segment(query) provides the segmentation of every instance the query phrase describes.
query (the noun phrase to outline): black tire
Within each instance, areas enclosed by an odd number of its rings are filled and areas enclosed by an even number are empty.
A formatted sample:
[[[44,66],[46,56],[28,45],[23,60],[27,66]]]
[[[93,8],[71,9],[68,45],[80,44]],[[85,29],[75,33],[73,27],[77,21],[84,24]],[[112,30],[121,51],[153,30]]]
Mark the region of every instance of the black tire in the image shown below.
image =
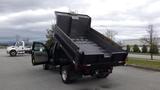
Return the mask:
[[[73,80],[71,78],[71,73],[70,66],[68,65],[66,66],[62,66],[60,72],[62,81],[67,84],[72,83]]]
[[[100,73],[96,74],[96,78],[105,78],[109,76],[109,73],[105,72]]]
[[[11,50],[10,52],[10,56],[16,56],[17,54],[18,53],[14,50]]]
[[[49,64],[43,64],[43,69],[45,70],[49,70],[50,68]]]
[[[33,57],[32,57],[31,61],[33,66],[34,64],[35,66],[35,61]]]

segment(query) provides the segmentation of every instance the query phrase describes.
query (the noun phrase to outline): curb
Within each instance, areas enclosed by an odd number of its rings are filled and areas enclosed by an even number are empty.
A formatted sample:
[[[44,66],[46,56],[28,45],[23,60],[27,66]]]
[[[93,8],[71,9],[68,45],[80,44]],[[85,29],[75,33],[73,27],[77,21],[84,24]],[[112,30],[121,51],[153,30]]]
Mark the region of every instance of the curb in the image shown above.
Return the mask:
[[[148,70],[155,71],[159,71],[160,73],[160,69],[153,68],[145,67],[137,65],[131,64],[127,64],[124,66],[128,66],[138,68]]]

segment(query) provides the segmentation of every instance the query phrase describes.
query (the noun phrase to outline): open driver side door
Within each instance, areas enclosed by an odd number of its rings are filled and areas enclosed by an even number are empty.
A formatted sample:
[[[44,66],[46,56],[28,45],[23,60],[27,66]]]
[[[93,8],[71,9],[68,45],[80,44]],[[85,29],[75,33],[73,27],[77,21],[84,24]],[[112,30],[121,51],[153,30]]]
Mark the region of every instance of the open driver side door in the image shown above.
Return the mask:
[[[49,62],[49,52],[47,48],[43,43],[37,42],[33,42],[32,49],[32,55],[31,56],[32,60],[32,64],[34,65],[38,65],[45,64]]]

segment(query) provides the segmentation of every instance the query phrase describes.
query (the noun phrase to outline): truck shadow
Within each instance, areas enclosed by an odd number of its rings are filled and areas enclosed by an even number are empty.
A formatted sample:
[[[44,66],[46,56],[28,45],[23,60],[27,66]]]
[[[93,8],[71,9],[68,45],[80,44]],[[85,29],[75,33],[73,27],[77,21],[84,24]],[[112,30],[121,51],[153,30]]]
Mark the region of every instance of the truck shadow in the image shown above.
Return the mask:
[[[12,56],[5,54],[7,55],[3,55],[3,57],[13,57],[11,58],[18,57],[22,57],[31,56],[31,54],[20,54],[16,56]]]
[[[101,79],[95,78],[97,77],[88,76],[84,76],[84,77],[73,82],[69,84],[66,85],[73,86],[77,86],[81,85],[85,86],[77,90],[94,90],[109,89],[114,88],[120,85],[121,84],[119,84],[115,82],[114,83],[114,79],[113,81],[111,77],[110,79],[110,76],[106,78]],[[59,69],[60,68],[52,68],[50,71],[55,74],[59,74],[60,76]],[[61,81],[61,78],[58,79]]]

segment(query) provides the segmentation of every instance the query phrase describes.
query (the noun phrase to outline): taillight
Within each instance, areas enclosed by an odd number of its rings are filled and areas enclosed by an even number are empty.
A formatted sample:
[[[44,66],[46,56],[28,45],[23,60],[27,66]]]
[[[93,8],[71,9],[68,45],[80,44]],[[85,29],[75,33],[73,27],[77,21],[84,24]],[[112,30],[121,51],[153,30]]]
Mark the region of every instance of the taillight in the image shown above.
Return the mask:
[[[85,64],[82,66],[91,66],[91,64]]]

